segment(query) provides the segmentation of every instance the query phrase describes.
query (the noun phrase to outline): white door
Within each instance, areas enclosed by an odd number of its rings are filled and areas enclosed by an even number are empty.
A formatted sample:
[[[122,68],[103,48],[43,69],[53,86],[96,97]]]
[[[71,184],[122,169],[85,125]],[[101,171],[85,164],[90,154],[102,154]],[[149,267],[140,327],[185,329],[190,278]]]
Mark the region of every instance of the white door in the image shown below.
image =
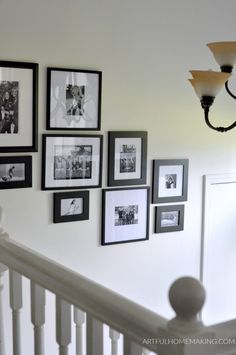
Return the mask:
[[[208,175],[204,177],[204,198],[203,221],[202,256],[201,270],[202,280],[207,292],[207,298],[203,313],[203,320],[205,324],[212,324],[236,318],[236,175],[227,174],[229,175]]]

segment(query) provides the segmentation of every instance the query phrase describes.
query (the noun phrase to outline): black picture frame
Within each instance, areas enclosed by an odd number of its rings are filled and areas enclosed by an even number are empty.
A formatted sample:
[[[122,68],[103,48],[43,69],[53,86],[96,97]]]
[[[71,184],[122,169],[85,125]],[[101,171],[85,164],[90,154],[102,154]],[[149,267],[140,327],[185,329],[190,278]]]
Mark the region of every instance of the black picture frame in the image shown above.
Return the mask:
[[[90,188],[96,188],[101,187],[102,181],[102,167],[103,135],[78,135],[72,134],[68,135],[62,134],[61,135],[43,134],[42,165],[42,190],[67,189],[73,189],[77,188],[81,189]]]
[[[103,189],[102,194],[102,236],[101,245],[108,245],[142,241],[149,239],[149,213],[150,205],[149,201],[150,187],[133,187],[131,188]]]
[[[147,131],[109,131],[108,134],[108,186],[115,186],[138,185],[146,184],[147,162]]]
[[[53,223],[59,223],[75,221],[89,220],[89,191],[71,191],[69,192],[54,193],[54,204]]]
[[[25,188],[32,187],[32,156],[5,156],[0,158],[0,189],[10,189]]]
[[[1,78],[0,85],[0,100],[1,104],[0,113],[0,153],[17,152],[36,152],[38,149],[38,70],[38,64],[34,63],[10,61],[0,61]]]
[[[160,160],[153,160],[153,172],[152,195],[152,203],[164,203],[185,201],[187,200],[188,186],[188,179],[189,159],[162,159]]]
[[[102,72],[98,71],[63,68],[59,68],[47,67],[47,120],[46,122],[47,130],[83,130],[90,131],[101,130],[101,108],[102,86]]]
[[[155,233],[160,233],[171,232],[182,231],[184,228],[184,212],[185,206],[183,205],[166,205],[164,206],[159,206],[155,208]]]

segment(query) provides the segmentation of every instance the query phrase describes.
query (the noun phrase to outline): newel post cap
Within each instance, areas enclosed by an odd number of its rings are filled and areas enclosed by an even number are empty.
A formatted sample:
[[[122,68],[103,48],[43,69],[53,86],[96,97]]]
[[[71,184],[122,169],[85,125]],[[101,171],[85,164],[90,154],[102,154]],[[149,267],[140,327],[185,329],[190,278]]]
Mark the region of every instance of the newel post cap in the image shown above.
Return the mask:
[[[201,311],[205,301],[206,296],[204,287],[198,280],[192,277],[183,277],[176,280],[171,286],[169,290],[169,300],[172,307],[176,314],[176,317],[168,322],[168,328],[176,331],[181,332],[187,333],[199,331],[203,327],[203,323],[199,319],[199,312]]]

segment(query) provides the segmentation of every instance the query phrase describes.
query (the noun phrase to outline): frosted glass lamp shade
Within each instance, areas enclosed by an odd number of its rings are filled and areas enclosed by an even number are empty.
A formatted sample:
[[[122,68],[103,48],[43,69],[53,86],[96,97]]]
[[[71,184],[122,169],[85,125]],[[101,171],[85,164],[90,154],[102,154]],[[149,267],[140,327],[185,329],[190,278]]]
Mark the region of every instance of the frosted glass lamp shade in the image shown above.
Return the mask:
[[[207,71],[194,70],[189,72],[191,73],[193,78],[189,80],[193,87],[197,95],[200,99],[204,96],[206,96],[215,97],[222,88],[231,75],[230,73],[219,72],[211,71],[212,70]]]
[[[191,84],[193,87],[196,93],[196,94],[199,98],[200,100],[201,98],[201,93],[198,89],[198,85],[197,85],[195,80],[193,79],[188,79]]]
[[[233,67],[236,62],[236,41],[229,41],[225,42],[218,42],[208,43],[207,45],[208,47],[212,52],[217,63],[221,66],[229,66]]]

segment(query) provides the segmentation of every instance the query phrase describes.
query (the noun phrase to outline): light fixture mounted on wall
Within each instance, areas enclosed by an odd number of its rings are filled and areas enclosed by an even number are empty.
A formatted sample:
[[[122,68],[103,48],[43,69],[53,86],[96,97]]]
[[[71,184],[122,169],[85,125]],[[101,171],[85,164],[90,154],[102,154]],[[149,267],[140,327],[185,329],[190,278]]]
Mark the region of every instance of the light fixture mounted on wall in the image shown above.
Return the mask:
[[[212,52],[214,56],[216,61],[220,66],[221,72],[218,72],[210,70],[206,71],[194,70],[190,71],[193,77],[189,80],[193,87],[196,93],[200,100],[202,108],[204,109],[205,121],[210,128],[219,132],[226,132],[230,130],[236,126],[236,121],[227,127],[216,127],[211,124],[209,120],[209,114],[210,106],[213,104],[215,97],[225,84],[225,88],[229,95],[235,99],[236,97],[229,89],[228,84],[228,79],[230,78],[234,65],[236,62],[236,41],[232,41],[230,42],[220,42],[208,43],[207,45]]]

